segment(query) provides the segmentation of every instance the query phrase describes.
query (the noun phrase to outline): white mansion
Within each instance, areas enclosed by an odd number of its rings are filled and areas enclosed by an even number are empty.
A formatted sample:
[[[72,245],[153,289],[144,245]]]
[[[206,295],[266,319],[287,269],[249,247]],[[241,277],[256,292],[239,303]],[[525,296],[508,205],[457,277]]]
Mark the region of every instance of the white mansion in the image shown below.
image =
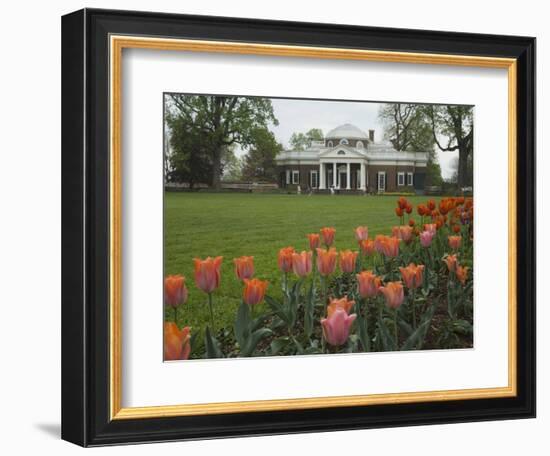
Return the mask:
[[[395,150],[390,142],[374,142],[374,130],[369,130],[369,135],[352,124],[344,124],[330,131],[323,141],[313,141],[310,147],[303,151],[288,150],[280,153],[276,158],[279,174],[279,186],[283,188],[291,186],[300,186],[302,190],[308,189],[321,191],[333,188],[340,191],[367,191],[371,193],[423,190],[428,153],[423,151],[413,152]]]

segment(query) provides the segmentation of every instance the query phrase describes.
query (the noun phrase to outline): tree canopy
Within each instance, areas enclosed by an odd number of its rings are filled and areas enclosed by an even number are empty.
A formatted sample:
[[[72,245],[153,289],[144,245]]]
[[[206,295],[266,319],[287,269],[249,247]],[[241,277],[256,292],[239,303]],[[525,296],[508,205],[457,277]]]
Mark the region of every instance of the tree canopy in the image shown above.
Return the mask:
[[[273,112],[272,101],[266,98],[202,95],[168,94],[165,98],[165,116],[173,152],[168,174],[175,178],[185,177],[189,182],[204,179],[204,172],[208,173],[209,177],[206,181],[215,188],[219,188],[223,170],[224,156],[232,145],[238,144],[242,147],[248,147],[254,144],[255,132],[258,128],[267,129],[269,124],[277,125],[278,122]]]
[[[242,174],[243,178],[249,180],[263,180],[272,182],[276,182],[277,178],[276,164],[275,160],[276,156],[283,148],[281,144],[277,142],[273,133],[265,128],[256,128],[252,133],[253,143],[244,158]]]
[[[295,132],[291,135],[290,142],[290,147],[294,150],[301,151],[305,150],[310,147],[311,147],[312,141],[323,141],[324,137],[322,130],[317,128],[313,128],[304,133],[300,132]]]

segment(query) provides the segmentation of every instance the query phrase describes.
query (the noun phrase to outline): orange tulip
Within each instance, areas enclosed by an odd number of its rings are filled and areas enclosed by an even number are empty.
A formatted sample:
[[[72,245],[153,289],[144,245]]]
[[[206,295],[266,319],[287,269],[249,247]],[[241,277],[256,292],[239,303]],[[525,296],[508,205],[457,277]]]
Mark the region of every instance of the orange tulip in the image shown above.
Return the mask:
[[[307,235],[309,242],[309,246],[312,251],[316,251],[314,250],[319,247],[320,243],[320,235],[316,233],[312,233]]]
[[[191,350],[190,341],[190,327],[186,326],[181,331],[174,322],[164,322],[164,361],[186,360],[189,358]]]
[[[393,309],[400,307],[404,300],[404,293],[403,286],[401,282],[388,282],[386,285],[379,288],[380,292],[384,295],[386,302],[387,306]]]
[[[243,300],[247,305],[252,306],[259,304],[264,298],[266,289],[268,285],[268,281],[265,281],[256,278],[252,279],[245,279],[244,281]]]
[[[469,268],[457,265],[456,267],[456,271],[455,271],[457,278],[464,286],[467,278]]]
[[[348,297],[344,297],[340,299],[331,299],[327,309],[327,316],[330,318],[334,312],[338,309],[342,309],[348,314],[354,305],[355,301],[346,299]]]
[[[399,207],[397,207],[396,206],[395,211],[396,216],[401,217],[403,216],[403,209]]]
[[[336,265],[337,252],[335,248],[331,248],[327,250],[318,248],[317,251],[317,268],[319,272],[322,276],[327,276],[333,273],[335,269]]]
[[[408,226],[404,225],[406,226],[401,226],[399,227],[400,235],[399,237],[405,242],[408,244],[412,241],[413,229],[411,226]]]
[[[358,242],[369,239],[368,238],[368,227],[366,226],[359,226],[354,230],[356,239]]]
[[[415,225],[415,220],[412,218],[408,220],[410,221],[408,222],[409,226],[414,227]]]
[[[312,267],[312,252],[310,251],[306,252],[305,250],[300,253],[293,253],[292,258],[292,267],[295,274],[300,277],[305,277],[311,273]]]
[[[400,239],[401,237],[400,227],[398,226],[393,226],[392,229],[392,236]]]
[[[412,205],[409,203],[408,202],[405,208],[405,210],[407,214],[411,214],[413,209]]]
[[[432,199],[428,201],[427,205],[429,210],[432,211],[435,209],[436,205],[435,201]]]
[[[220,277],[221,279],[220,269],[223,257],[219,256],[215,258],[208,257],[204,260],[197,258],[194,259],[195,273],[195,280],[197,287],[206,293],[211,293],[220,286]]]
[[[386,236],[382,236],[379,240],[379,243],[381,251],[386,257],[391,258],[398,256],[399,252],[399,245],[401,240],[399,238]]]
[[[188,291],[185,282],[185,277],[182,275],[169,275],[165,277],[164,284],[164,301],[166,306],[176,307],[186,302],[188,297]]]
[[[381,278],[377,276],[371,271],[363,271],[356,275],[358,286],[358,290],[361,297],[366,298],[373,297],[377,295],[379,291],[381,284]]]
[[[354,272],[356,260],[358,253],[350,250],[344,250],[340,252],[340,261],[339,261],[342,272],[346,273],[350,273]]]
[[[242,256],[242,257],[234,259],[236,277],[240,280],[249,279],[254,275],[254,256]]]
[[[462,238],[461,236],[448,236],[448,241],[449,245],[453,250],[457,250],[460,246]]]
[[[397,200],[397,204],[398,206],[401,210],[405,210],[408,204],[408,203],[406,199],[407,198],[401,197]]]
[[[320,231],[323,238],[324,246],[329,247],[333,244],[336,230],[334,229],[336,228],[329,227],[325,227],[320,230]]]
[[[420,216],[422,216],[427,215],[428,211],[427,207],[425,205],[421,204],[420,203],[417,207],[417,211]]]
[[[410,289],[414,289],[420,287],[423,281],[423,277],[424,265],[415,265],[414,263],[410,263],[408,267],[399,267],[400,271],[406,286]]]
[[[456,270],[457,262],[457,256],[455,255],[447,255],[444,259],[445,262],[447,266],[449,272],[455,271]]]
[[[375,249],[375,244],[373,240],[366,239],[359,242],[360,250],[361,248],[361,253],[364,255],[372,255]]]
[[[291,271],[292,267],[292,256],[295,251],[293,247],[290,246],[280,249],[278,256],[278,267],[282,272],[287,273]]]

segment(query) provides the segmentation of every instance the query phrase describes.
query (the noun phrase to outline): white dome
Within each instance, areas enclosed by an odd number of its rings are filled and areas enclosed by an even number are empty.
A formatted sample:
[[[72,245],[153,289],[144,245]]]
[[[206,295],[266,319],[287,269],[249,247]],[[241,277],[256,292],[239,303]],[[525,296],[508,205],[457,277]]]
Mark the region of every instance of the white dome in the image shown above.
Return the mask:
[[[344,124],[330,131],[326,136],[327,139],[336,138],[358,139],[361,140],[368,140],[368,135],[363,131],[355,126],[351,124]]]

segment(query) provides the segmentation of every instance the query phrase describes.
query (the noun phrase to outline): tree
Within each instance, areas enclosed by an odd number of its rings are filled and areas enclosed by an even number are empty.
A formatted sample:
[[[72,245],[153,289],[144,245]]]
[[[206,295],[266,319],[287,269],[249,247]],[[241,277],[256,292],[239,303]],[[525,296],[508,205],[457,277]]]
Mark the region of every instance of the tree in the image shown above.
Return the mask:
[[[441,187],[443,183],[443,180],[441,172],[441,168],[436,155],[434,148],[432,148],[428,154],[428,160],[426,168],[426,175],[425,186],[436,186]]]
[[[290,140],[290,146],[293,150],[300,151],[306,150],[307,148],[311,147],[312,141],[323,141],[324,137],[322,130],[317,128],[313,128],[305,133],[300,132],[292,134]]]
[[[182,118],[187,125],[193,125],[203,144],[211,165],[211,185],[215,188],[219,188],[223,167],[223,155],[229,146],[236,144],[246,147],[252,144],[252,132],[259,127],[267,128],[270,123],[277,125],[278,121],[274,115],[271,100],[266,98],[199,95],[171,94],[166,97],[167,110],[171,118]]]
[[[276,182],[277,178],[277,174],[275,157],[283,149],[281,144],[277,142],[273,133],[265,128],[257,128],[252,132],[253,144],[244,158],[243,174],[243,178],[251,180],[258,179]]]
[[[228,147],[224,155],[223,164],[223,180],[230,181],[238,181],[242,179],[243,168],[244,164],[244,159],[238,157],[235,153],[233,147]]]
[[[209,183],[212,175],[212,167],[210,158],[208,152],[211,146],[207,142],[208,138],[201,135],[199,130],[192,121],[182,116],[174,116],[166,114],[165,143],[165,174],[167,182],[187,182],[192,189],[196,183]]]
[[[439,149],[444,152],[451,151],[458,151],[458,162],[457,183],[460,188],[473,185],[473,170],[469,167],[468,163],[473,161],[473,111],[472,107],[466,106],[456,106],[452,105],[438,106],[431,105],[426,107],[425,111],[431,123],[434,141]],[[446,144],[442,144],[439,138],[446,138]]]
[[[384,132],[385,136],[392,144],[396,150],[403,151],[432,151],[434,147],[434,141],[432,133],[431,125],[426,116],[421,105],[400,103],[392,103],[382,105],[378,115],[384,126]]]

